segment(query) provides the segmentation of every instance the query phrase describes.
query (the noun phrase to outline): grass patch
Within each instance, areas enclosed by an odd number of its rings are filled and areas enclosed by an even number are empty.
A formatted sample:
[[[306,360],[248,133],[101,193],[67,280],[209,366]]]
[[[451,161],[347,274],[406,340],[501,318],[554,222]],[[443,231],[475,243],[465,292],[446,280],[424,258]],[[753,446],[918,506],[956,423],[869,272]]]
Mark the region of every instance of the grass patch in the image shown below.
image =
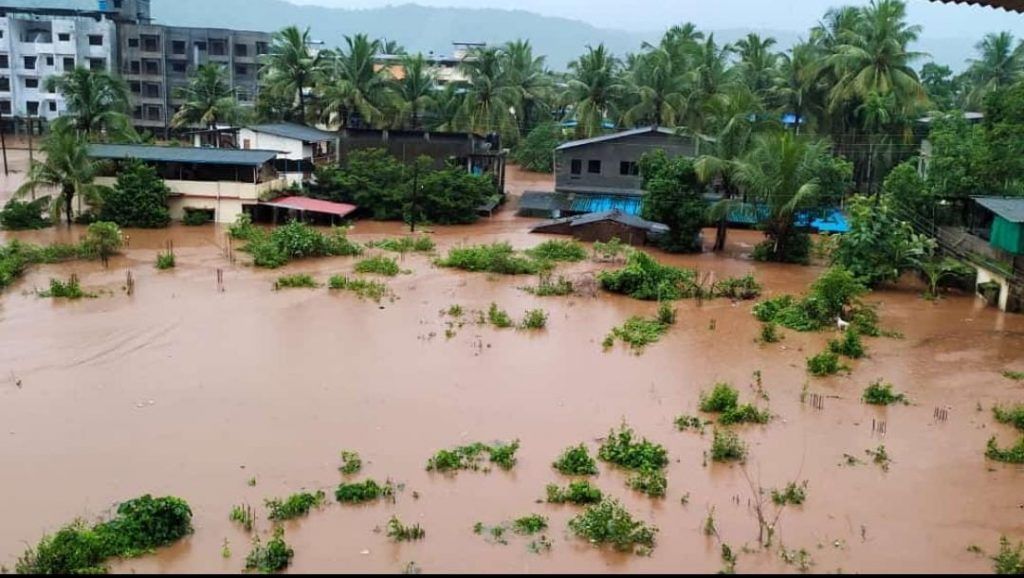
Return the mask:
[[[390,480],[381,485],[374,480],[370,479],[360,483],[343,483],[338,486],[335,492],[335,497],[338,502],[348,504],[355,504],[364,503],[377,500],[384,497],[389,497],[394,495],[394,487]]]
[[[168,251],[158,254],[155,264],[156,269],[161,270],[166,270],[175,268],[176,264],[176,258],[174,252]]]
[[[865,403],[873,405],[887,406],[898,403],[908,404],[905,394],[895,392],[893,384],[878,380],[869,385],[864,392],[862,398]]]
[[[383,256],[374,256],[357,262],[354,269],[356,273],[363,274],[373,274],[390,277],[394,277],[401,273],[401,269],[395,259]]]
[[[751,404],[739,405],[739,392],[728,383],[718,382],[710,393],[702,393],[699,407],[702,412],[720,414],[719,422],[725,425],[748,423],[766,424],[771,421],[772,416],[770,412],[762,410]]]
[[[83,290],[77,275],[72,275],[66,282],[56,279],[51,278],[49,289],[38,292],[39,297],[46,298],[76,300],[87,298],[96,298],[97,295]]]
[[[575,289],[574,284],[563,276],[559,276],[557,280],[552,280],[551,274],[545,273],[541,273],[537,286],[533,287],[525,287],[521,289],[538,297],[567,296],[573,294]]]
[[[277,521],[289,520],[307,515],[312,508],[321,506],[325,500],[325,494],[322,490],[314,493],[304,492],[294,494],[283,500],[279,499],[269,499],[265,500],[265,504],[269,511],[269,519]]]
[[[807,368],[808,372],[817,377],[823,377],[837,374],[841,371],[848,370],[846,366],[840,363],[839,356],[831,351],[827,351],[807,359]]]
[[[532,275],[550,269],[551,265],[549,261],[540,261],[531,257],[519,254],[506,242],[487,245],[481,245],[450,249],[446,258],[435,260],[436,265],[447,268],[454,268],[472,272],[486,272],[507,275]]]
[[[344,475],[349,476],[358,473],[362,468],[362,461],[358,452],[352,451],[346,451],[344,449],[341,453],[342,466],[339,467],[339,471]]]
[[[876,337],[883,334],[878,325],[878,315],[872,308],[861,302],[859,298],[868,292],[867,288],[848,271],[840,267],[833,267],[821,275],[811,286],[807,294],[799,298],[791,295],[783,295],[758,303],[754,308],[754,315],[764,323],[773,322],[790,329],[803,332],[816,331],[835,326],[839,317],[846,311],[850,316],[851,328],[862,336]]]
[[[255,523],[255,513],[252,507],[247,504],[234,505],[229,515],[229,521],[240,523],[247,532],[251,532],[253,530]]]
[[[1024,543],[1018,543],[1016,546],[1012,545],[1008,538],[1004,536],[1000,538],[1000,547],[999,551],[992,559],[994,563],[994,573],[998,575],[1019,575],[1024,574]]]
[[[307,274],[294,274],[280,277],[275,281],[274,290],[298,288],[305,288],[314,289],[319,287],[320,285],[313,277]]]
[[[490,324],[500,329],[510,328],[514,326],[514,323],[508,313],[502,309],[500,309],[496,303],[492,303],[488,310],[487,319]]]
[[[548,313],[542,309],[534,309],[526,312],[524,316],[523,320],[520,324],[520,328],[526,330],[540,330],[545,328],[548,320]]]
[[[611,544],[616,550],[645,554],[650,552],[655,546],[655,537],[658,529],[634,518],[617,500],[605,499],[600,503],[590,506],[582,513],[569,521],[568,527],[576,536],[584,538],[597,545]]]
[[[425,538],[425,530],[419,524],[407,525],[403,524],[397,516],[392,516],[387,525],[387,536],[396,542],[409,541],[415,541]]]
[[[512,525],[513,529],[517,534],[524,535],[533,535],[548,529],[548,518],[538,515],[531,515],[519,518],[513,521]]]
[[[456,472],[460,470],[468,470],[477,471],[481,469],[480,463],[484,454],[488,454],[490,462],[495,464],[505,470],[511,470],[516,463],[515,455],[521,443],[517,440],[508,444],[487,445],[479,442],[446,450],[441,450],[428,460],[426,471],[451,472]]]
[[[588,476],[597,475],[598,471],[596,461],[591,457],[587,448],[584,444],[565,449],[552,466],[563,475],[574,476]]]
[[[598,276],[598,280],[603,290],[629,296],[635,299],[651,301],[672,301],[689,298],[705,299],[728,298],[739,300],[753,299],[760,295],[762,288],[751,275],[740,278],[728,278],[709,285],[709,277],[699,275],[695,270],[678,268],[660,264],[651,256],[641,251],[634,251],[628,255],[625,267],[616,271],[603,271]]]
[[[154,498],[146,495],[118,505],[116,518],[90,526],[79,520],[65,526],[54,534],[44,536],[35,547],[29,547],[16,562],[15,571],[20,574],[94,574],[107,572],[106,560],[113,557],[132,558],[151,553],[157,548],[172,544],[192,532],[192,512],[186,501],[172,497]]]
[[[266,268],[278,268],[295,259],[337,256],[354,256],[362,253],[362,247],[347,239],[347,229],[333,226],[326,234],[306,224],[297,221],[293,221],[269,232],[253,227],[246,230],[248,243],[240,250],[251,253],[255,267]]]
[[[603,345],[607,350],[614,345],[616,339],[630,346],[635,353],[640,354],[647,346],[659,341],[668,330],[669,326],[656,319],[651,319],[635,316],[629,319],[621,326],[612,329],[611,333],[604,340]]]
[[[1016,381],[1024,381],[1024,372],[1018,371],[1006,371],[1002,374],[1005,378]]]
[[[782,334],[777,323],[773,322],[769,322],[762,324],[759,341],[764,344],[771,344],[780,342],[783,338]]]
[[[771,495],[773,503],[779,506],[790,505],[802,505],[805,501],[808,482],[804,481],[802,484],[798,485],[794,482],[790,482],[783,490],[773,489]]]
[[[706,428],[706,426],[712,423],[696,416],[682,415],[676,418],[675,423],[678,430],[683,432],[692,430],[704,435]]]
[[[588,481],[572,481],[566,488],[562,488],[555,484],[549,484],[546,488],[546,496],[547,502],[557,504],[570,503],[576,505],[582,505],[595,504],[601,501],[603,496],[601,490],[593,485]]]
[[[369,299],[379,304],[384,298],[389,297],[393,300],[394,295],[386,284],[376,281],[350,278],[339,275],[335,275],[330,278],[328,287],[332,290],[348,291],[355,294],[361,299]]]
[[[294,550],[284,541],[284,528],[278,525],[274,530],[272,537],[264,546],[257,535],[253,537],[252,549],[246,558],[245,566],[246,570],[253,570],[267,574],[281,572],[289,566],[294,556]]]
[[[524,252],[535,260],[558,262],[578,262],[586,260],[588,255],[586,248],[580,242],[564,240],[550,240]]]
[[[841,340],[830,340],[828,344],[829,351],[837,355],[841,355],[853,359],[860,359],[866,356],[866,351],[863,345],[859,332],[855,329],[851,328],[845,332]]]
[[[736,433],[728,430],[722,430],[716,429],[713,433],[713,437],[710,454],[713,461],[720,462],[740,461],[744,460],[747,454],[747,449],[745,444]]]
[[[986,457],[994,461],[1012,464],[1024,464],[1024,437],[1018,440],[1016,444],[1005,449],[999,447],[995,435],[987,442]]]
[[[617,432],[613,429],[599,450],[598,457],[602,460],[634,473],[626,482],[629,487],[653,497],[664,497],[667,487],[667,480],[663,470],[668,464],[667,450],[662,445],[651,442],[645,438],[637,440],[633,431],[624,424]]]
[[[434,251],[435,247],[434,241],[428,237],[422,236],[411,237],[391,238],[366,243],[367,247],[375,248],[391,252],[394,252],[403,254],[412,252],[429,253]]]
[[[1024,405],[1019,404],[1003,408],[999,406],[992,407],[995,419],[1000,423],[1012,425],[1019,430],[1024,431]]]

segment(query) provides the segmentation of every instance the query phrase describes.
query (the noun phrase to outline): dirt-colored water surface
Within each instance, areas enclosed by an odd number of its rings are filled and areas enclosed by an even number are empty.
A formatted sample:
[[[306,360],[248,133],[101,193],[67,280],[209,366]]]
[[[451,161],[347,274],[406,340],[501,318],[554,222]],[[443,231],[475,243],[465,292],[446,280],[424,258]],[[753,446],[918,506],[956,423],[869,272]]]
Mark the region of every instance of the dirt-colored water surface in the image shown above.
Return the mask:
[[[779,547],[808,550],[816,572],[985,572],[992,562],[966,548],[975,543],[991,554],[1001,535],[1024,539],[1022,469],[985,461],[985,443],[994,433],[1006,445],[1016,434],[991,418],[993,403],[1024,401],[1024,387],[1001,376],[1006,369],[1024,370],[1024,318],[984,308],[971,296],[950,296],[935,304],[923,300],[913,282],[871,295],[886,328],[904,333],[904,339],[867,339],[870,357],[852,363],[852,376],[809,380],[804,361],[835,335],[787,333],[781,344],[760,346],[751,303],[681,301],[678,325],[640,357],[619,346],[606,353],[600,343],[609,330],[635,314],[652,315],[657,305],[614,296],[537,298],[519,289],[535,280],[438,270],[427,256],[407,256],[402,265],[413,272],[389,281],[399,300],[378,304],[324,289],[271,291],[272,281],[285,273],[310,273],[323,283],[330,274],[352,272],[354,257],[297,262],[275,272],[252,269],[242,253],[234,264],[225,257],[223,229],[175,227],[159,231],[130,231],[130,247],[106,269],[92,262],[38,267],[0,297],[0,562],[9,566],[29,544],[74,518],[98,519],[119,501],[146,493],[184,497],[194,509],[195,535],[154,555],[113,565],[117,572],[239,572],[251,538],[227,517],[232,505],[247,502],[258,508],[260,534],[270,531],[262,500],[304,490],[332,490],[341,480],[339,450],[358,450],[365,463],[362,476],[406,484],[396,502],[349,508],[334,503],[286,526],[286,538],[296,552],[291,572],[399,572],[411,561],[426,572],[712,572],[722,567],[719,542],[700,531],[710,508],[715,508],[719,536],[739,553],[739,572],[797,571],[779,557]],[[560,450],[583,441],[591,446],[623,421],[670,451],[668,497],[656,501],[626,489],[625,475],[602,464],[597,484],[659,530],[657,546],[650,557],[610,553],[569,535],[565,523],[580,510],[537,503],[549,482],[568,483],[550,467]],[[784,511],[772,549],[758,550],[751,487],[740,465],[703,464],[711,436],[677,432],[674,417],[697,412],[698,395],[718,380],[732,381],[752,402],[752,374],[760,369],[776,419],[768,425],[738,428],[751,449],[745,472],[767,489],[807,479],[807,502]],[[656,256],[666,263],[700,268],[720,276],[754,273],[770,294],[802,291],[822,271],[817,267],[760,265],[743,258],[759,236],[737,231],[727,256]],[[512,472],[430,474],[424,464],[435,451],[465,442],[521,439],[518,464]],[[548,330],[532,333],[467,325],[448,340],[440,311],[454,304],[482,310],[494,301],[517,317],[537,306],[551,313]],[[460,244],[506,240],[523,249],[543,241],[507,209],[493,220],[431,233],[441,250]],[[472,532],[475,521],[490,525],[532,513],[550,517],[553,549],[544,554],[529,553],[526,538],[512,538],[508,546],[492,544]],[[64,304],[37,297],[31,291],[74,271],[99,298]],[[882,377],[909,395],[913,405],[877,409],[859,401],[865,386]],[[396,545],[376,530],[393,515],[426,528],[424,541]],[[884,443],[893,461],[888,473],[873,464],[842,466],[844,454],[860,455]],[[350,234],[357,242],[404,233],[401,225],[359,222]],[[179,266],[164,273],[153,268],[155,255],[172,238]],[[3,237],[48,242],[79,234],[58,229]],[[806,391],[826,396],[823,410],[800,401]],[[519,175],[513,190],[550,185],[541,176],[526,184]],[[128,268],[138,284],[132,297],[121,290]],[[586,263],[562,268],[570,275],[606,266]],[[216,269],[225,270],[225,292],[217,292]],[[886,434],[872,433],[873,420],[886,422]],[[936,421],[935,408],[947,409],[948,421]],[[221,557],[225,539],[234,555]]]

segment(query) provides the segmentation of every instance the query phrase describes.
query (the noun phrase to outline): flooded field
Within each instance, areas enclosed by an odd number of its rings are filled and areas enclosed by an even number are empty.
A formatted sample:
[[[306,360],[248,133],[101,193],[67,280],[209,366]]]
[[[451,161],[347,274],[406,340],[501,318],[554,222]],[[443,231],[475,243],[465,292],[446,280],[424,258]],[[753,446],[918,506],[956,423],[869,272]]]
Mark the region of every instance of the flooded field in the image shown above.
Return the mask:
[[[809,379],[804,362],[835,335],[787,333],[781,344],[760,345],[751,303],[681,301],[677,326],[639,357],[619,345],[606,353],[600,344],[610,329],[635,314],[653,315],[658,305],[615,296],[538,298],[519,289],[536,281],[436,269],[428,256],[406,256],[402,266],[413,271],[388,282],[399,299],[379,304],[324,289],[271,291],[274,279],[286,273],[309,273],[324,283],[331,274],[352,272],[356,257],[301,261],[277,271],[254,270],[243,253],[233,264],[226,258],[224,229],[174,227],[165,231],[130,231],[130,247],[106,269],[92,262],[38,267],[0,297],[0,561],[10,567],[25,547],[74,518],[97,519],[119,501],[146,493],[181,496],[193,507],[195,534],[159,554],[112,565],[116,572],[239,572],[251,538],[227,517],[232,506],[246,501],[258,509],[260,535],[270,532],[262,500],[305,490],[334,491],[342,449],[357,450],[364,460],[363,476],[406,484],[395,502],[352,508],[332,503],[284,527],[296,554],[290,572],[400,572],[410,561],[426,572],[714,572],[722,567],[719,541],[701,531],[712,507],[720,538],[738,553],[738,572],[798,571],[781,559],[778,548],[807,549],[815,572],[989,572],[992,561],[967,547],[995,551],[1000,535],[1024,539],[1022,469],[985,461],[985,443],[994,433],[1006,445],[1017,434],[992,420],[992,404],[1024,401],[1023,386],[1000,375],[1008,368],[1024,372],[1024,316],[1004,315],[965,295],[927,303],[913,281],[873,295],[884,327],[904,333],[904,339],[866,339],[869,358],[853,362],[852,376]],[[601,463],[596,485],[661,530],[651,557],[612,553],[569,535],[565,524],[579,509],[538,503],[548,483],[568,483],[550,465],[564,448],[583,442],[596,451],[599,439],[623,422],[669,449],[668,496],[656,501],[627,489],[624,474]],[[775,421],[737,429],[751,449],[745,466],[704,463],[711,436],[676,431],[674,418],[697,413],[698,397],[717,381],[730,380],[748,400],[755,371],[761,371]],[[721,277],[753,273],[771,295],[802,292],[822,268],[755,264],[743,257],[759,239],[755,232],[734,232],[728,255],[656,256],[665,263],[699,268]],[[522,442],[515,470],[449,476],[425,472],[426,460],[438,450],[465,443],[516,439]],[[525,249],[545,239],[528,233],[531,223],[506,208],[490,222],[432,230],[438,248],[503,240]],[[532,333],[468,324],[447,340],[441,311],[454,304],[482,310],[494,301],[517,318],[530,308],[543,308],[551,315],[546,331]],[[783,512],[772,549],[759,551],[749,478],[767,488],[808,480],[807,502]],[[550,517],[551,552],[532,554],[521,537],[497,546],[472,532],[477,521],[490,525],[533,513]],[[31,291],[74,271],[88,290],[110,290],[100,298],[65,304],[38,298]],[[882,377],[909,395],[912,405],[875,408],[859,401],[865,386]],[[393,514],[427,532],[421,542],[395,544],[379,531]],[[400,224],[358,222],[350,237],[361,242],[405,233]],[[888,473],[873,464],[845,466],[843,454],[860,456],[884,443],[893,461]],[[57,229],[0,237],[52,243],[78,234]],[[177,269],[157,272],[152,262],[170,238],[177,252]],[[586,263],[559,268],[572,276],[609,266]],[[821,410],[801,401],[804,386],[825,399]],[[138,284],[131,298],[121,288],[130,268]],[[512,190],[545,187],[543,177],[525,184],[520,176]],[[218,292],[216,270],[224,269],[225,292]],[[948,410],[948,420],[936,421],[936,408]],[[234,555],[221,557],[225,539]],[[871,431],[884,420],[885,434]]]

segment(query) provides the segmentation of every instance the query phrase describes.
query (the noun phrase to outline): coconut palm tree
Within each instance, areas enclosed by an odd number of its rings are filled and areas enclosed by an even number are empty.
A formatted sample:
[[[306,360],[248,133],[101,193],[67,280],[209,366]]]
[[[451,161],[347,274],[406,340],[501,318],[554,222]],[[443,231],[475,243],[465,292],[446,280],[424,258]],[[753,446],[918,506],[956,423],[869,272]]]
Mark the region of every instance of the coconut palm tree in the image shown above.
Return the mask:
[[[505,45],[502,51],[508,84],[516,90],[516,117],[519,133],[525,133],[544,120],[549,120],[550,101],[552,81],[545,68],[545,56],[534,56],[532,46],[528,40],[516,40]]]
[[[987,34],[976,46],[979,57],[971,60],[967,76],[973,86],[968,96],[968,105],[974,107],[980,106],[988,92],[1014,84],[1024,76],[1024,42],[1015,44],[1014,36],[1008,32]]]
[[[269,52],[261,58],[263,82],[266,89],[273,91],[297,104],[297,120],[305,124],[307,117],[307,91],[313,87],[323,73],[324,63],[323,53],[310,50],[310,33],[308,28],[303,32],[293,25],[273,34]]]
[[[94,71],[79,67],[58,76],[51,76],[46,79],[44,85],[47,91],[60,93],[67,105],[67,113],[55,121],[59,128],[65,126],[96,139],[102,135],[115,138],[129,138],[134,136],[127,110],[129,105],[128,90],[123,80],[104,71]]]
[[[624,90],[619,78],[620,62],[601,44],[596,48],[588,46],[585,54],[568,65],[572,76],[568,81],[564,98],[572,109],[577,121],[577,135],[585,137],[592,137],[603,133],[605,119],[618,120],[618,110],[619,100]]]
[[[392,90],[394,97],[395,118],[391,124],[398,127],[406,127],[414,129],[422,128],[421,123],[423,115],[432,111],[436,105],[435,95],[437,86],[435,76],[422,54],[417,54],[413,56],[402,56],[403,77],[393,81]]]
[[[241,114],[235,91],[229,84],[225,67],[216,63],[208,63],[198,67],[186,86],[177,88],[174,96],[185,101],[171,119],[171,126],[175,128],[193,125],[200,125],[213,130],[220,122],[235,123]]]
[[[35,160],[29,169],[25,182],[16,192],[16,196],[20,197],[33,192],[39,187],[46,187],[58,189],[60,194],[54,197],[50,212],[53,220],[59,222],[62,212],[69,227],[73,222],[73,201],[77,196],[80,205],[83,198],[88,202],[94,202],[98,195],[98,187],[93,183],[96,173],[95,161],[88,156],[88,141],[85,134],[69,128],[56,128],[46,137],[40,148],[44,160]]]
[[[795,227],[794,222],[796,213],[814,205],[820,190],[819,175],[821,165],[830,155],[828,142],[819,140],[812,140],[786,132],[775,132],[756,136],[751,150],[737,165],[734,175],[736,180],[754,201],[767,208],[767,218],[764,224],[766,236],[772,244],[768,252],[769,260],[783,260],[788,253],[794,240]]]
[[[639,55],[624,79],[628,92],[634,96],[636,102],[623,114],[623,122],[628,125],[660,125],[674,128],[683,120],[685,113],[687,88],[684,74],[676,68],[676,62],[669,52],[659,47]]]
[[[338,53],[333,53],[328,60],[328,72],[323,78],[323,84],[321,88],[322,100],[320,107],[321,120],[329,125],[337,125],[344,128],[348,128],[356,114],[363,123],[370,125],[381,124],[384,120],[383,108],[390,97],[387,73],[376,66],[376,59],[381,47],[379,40],[371,40],[364,33],[345,37],[346,48]]]
[[[688,126],[695,131],[702,132],[707,128],[705,113],[714,105],[714,101],[733,87],[736,82],[735,69],[730,67],[729,60],[734,48],[728,45],[718,46],[712,33],[703,44],[699,45],[692,69],[688,73],[687,82],[690,90],[687,96],[686,108],[689,119]]]
[[[518,136],[518,127],[515,121],[515,109],[519,102],[520,92],[510,81],[503,50],[496,47],[481,47],[473,50],[470,54],[460,65],[469,80],[464,97],[464,114],[470,130],[481,133],[498,132],[507,137]]]
[[[763,99],[767,99],[771,90],[777,83],[779,73],[778,64],[781,55],[771,50],[777,41],[772,37],[764,38],[755,33],[749,33],[746,37],[738,41],[734,45],[735,50],[739,56],[738,68],[741,79],[754,94]]]
[[[801,126],[806,124],[812,113],[821,112],[821,91],[817,79],[818,70],[817,63],[821,53],[819,47],[811,43],[798,43],[792,47],[790,51],[781,55],[779,61],[779,70],[771,100],[781,108],[783,112],[793,114],[795,131],[799,134]]]

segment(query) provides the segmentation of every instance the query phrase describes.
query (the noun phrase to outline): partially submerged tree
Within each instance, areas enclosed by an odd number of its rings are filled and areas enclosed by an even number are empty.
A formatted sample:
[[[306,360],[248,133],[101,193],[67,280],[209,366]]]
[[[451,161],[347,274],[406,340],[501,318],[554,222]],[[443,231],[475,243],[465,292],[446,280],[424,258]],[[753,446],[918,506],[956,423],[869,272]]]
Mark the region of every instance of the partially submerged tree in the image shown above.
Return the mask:
[[[50,187],[58,190],[59,194],[53,197],[50,213],[55,222],[64,214],[69,227],[73,222],[73,202],[77,196],[80,207],[83,198],[91,204],[98,200],[98,186],[94,184],[96,173],[96,163],[88,154],[88,143],[84,135],[69,129],[56,129],[47,136],[40,148],[44,160],[35,160],[29,169],[25,183],[17,190],[16,195],[20,197],[33,193],[37,187]]]

